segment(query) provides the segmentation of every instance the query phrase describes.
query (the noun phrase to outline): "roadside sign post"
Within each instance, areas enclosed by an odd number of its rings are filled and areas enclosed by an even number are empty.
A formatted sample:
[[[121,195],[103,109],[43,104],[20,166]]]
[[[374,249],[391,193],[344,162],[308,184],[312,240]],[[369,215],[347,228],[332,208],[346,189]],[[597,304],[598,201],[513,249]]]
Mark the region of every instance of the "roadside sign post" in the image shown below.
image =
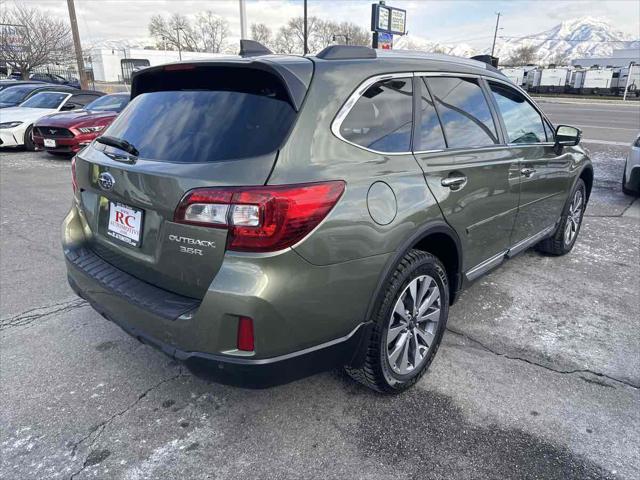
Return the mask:
[[[376,4],[372,4],[371,29],[373,33],[372,44],[372,48],[392,49],[393,45],[393,35],[406,35],[406,10],[391,7],[386,5],[384,0]]]

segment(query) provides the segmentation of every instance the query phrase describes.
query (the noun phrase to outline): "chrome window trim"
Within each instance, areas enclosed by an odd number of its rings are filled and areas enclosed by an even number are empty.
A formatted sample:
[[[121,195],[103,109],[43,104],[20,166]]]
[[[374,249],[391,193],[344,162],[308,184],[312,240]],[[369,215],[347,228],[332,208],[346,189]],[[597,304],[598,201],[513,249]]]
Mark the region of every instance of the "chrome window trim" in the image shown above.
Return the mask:
[[[337,138],[351,145],[366,151],[382,155],[394,156],[412,154],[412,151],[398,152],[389,152],[379,151],[362,146],[348,140],[343,137],[340,132],[341,125],[356,103],[369,87],[380,81],[396,78],[411,78],[415,76],[413,72],[403,72],[401,73],[395,73],[383,74],[370,77],[360,84],[343,105],[338,112],[331,125],[331,131]]]
[[[419,151],[391,152],[380,151],[361,146],[344,138],[340,133],[340,128],[344,120],[358,100],[370,86],[379,81],[395,78],[420,77],[447,77],[476,78],[503,84],[514,89],[519,93],[523,95],[541,117],[549,123],[554,130],[553,124],[524,89],[507,79],[501,79],[490,75],[447,71],[430,72],[419,71],[417,72],[399,72],[376,75],[368,78],[359,85],[339,110],[331,125],[331,131],[337,138],[346,143],[363,150],[380,155],[392,156],[414,154],[429,154],[433,153],[475,151],[483,149],[543,146],[554,146],[555,142],[523,143],[500,143],[489,145]]]

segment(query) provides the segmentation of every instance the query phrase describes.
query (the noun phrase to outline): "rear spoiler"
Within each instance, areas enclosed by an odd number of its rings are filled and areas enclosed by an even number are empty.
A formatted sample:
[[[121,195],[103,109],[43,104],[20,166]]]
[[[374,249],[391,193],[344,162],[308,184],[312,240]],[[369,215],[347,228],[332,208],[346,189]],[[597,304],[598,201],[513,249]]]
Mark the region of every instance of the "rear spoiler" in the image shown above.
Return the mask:
[[[250,70],[266,71],[274,75],[282,82],[286,89],[292,105],[296,111],[300,110],[310,84],[313,73],[313,61],[303,57],[269,55],[264,53],[259,53],[254,50],[253,55],[249,57],[227,56],[217,59],[186,61],[150,67],[133,73],[131,85],[131,100],[143,93],[168,89],[163,79],[171,78],[174,74],[179,72],[191,76],[199,70],[215,67],[241,68],[249,70],[246,74],[250,75]]]

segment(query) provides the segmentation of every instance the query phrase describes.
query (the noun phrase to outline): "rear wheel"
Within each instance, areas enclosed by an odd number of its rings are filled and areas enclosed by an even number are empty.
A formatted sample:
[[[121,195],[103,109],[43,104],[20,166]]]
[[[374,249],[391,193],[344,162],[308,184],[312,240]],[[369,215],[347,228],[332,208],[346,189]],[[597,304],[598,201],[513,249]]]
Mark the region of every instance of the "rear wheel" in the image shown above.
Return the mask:
[[[29,151],[35,151],[36,147],[33,138],[33,126],[29,126],[25,132],[24,139],[24,148]]]
[[[356,380],[372,389],[386,393],[400,392],[412,386],[425,374],[439,347],[446,325],[449,303],[449,292],[446,272],[441,262],[431,254],[413,249],[403,257],[381,292],[372,320],[374,324],[363,367],[357,368],[346,367],[347,372]]]
[[[553,255],[563,255],[571,251],[574,245],[579,233],[586,205],[586,187],[583,179],[578,179],[563,213],[559,224],[553,235],[539,243],[537,247],[539,251]]]

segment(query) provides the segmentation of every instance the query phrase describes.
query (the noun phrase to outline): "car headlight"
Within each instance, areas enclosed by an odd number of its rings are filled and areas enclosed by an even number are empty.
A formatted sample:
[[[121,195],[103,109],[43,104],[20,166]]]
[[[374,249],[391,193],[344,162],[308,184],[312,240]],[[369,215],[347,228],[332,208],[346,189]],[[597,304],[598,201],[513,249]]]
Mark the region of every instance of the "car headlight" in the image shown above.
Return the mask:
[[[24,122],[18,121],[14,121],[12,122],[8,122],[0,123],[0,129],[6,129],[13,128],[17,126],[22,124]]]
[[[103,127],[105,126],[94,126],[90,127],[82,127],[78,128],[79,131],[83,133],[89,133],[98,132],[105,128]]]

